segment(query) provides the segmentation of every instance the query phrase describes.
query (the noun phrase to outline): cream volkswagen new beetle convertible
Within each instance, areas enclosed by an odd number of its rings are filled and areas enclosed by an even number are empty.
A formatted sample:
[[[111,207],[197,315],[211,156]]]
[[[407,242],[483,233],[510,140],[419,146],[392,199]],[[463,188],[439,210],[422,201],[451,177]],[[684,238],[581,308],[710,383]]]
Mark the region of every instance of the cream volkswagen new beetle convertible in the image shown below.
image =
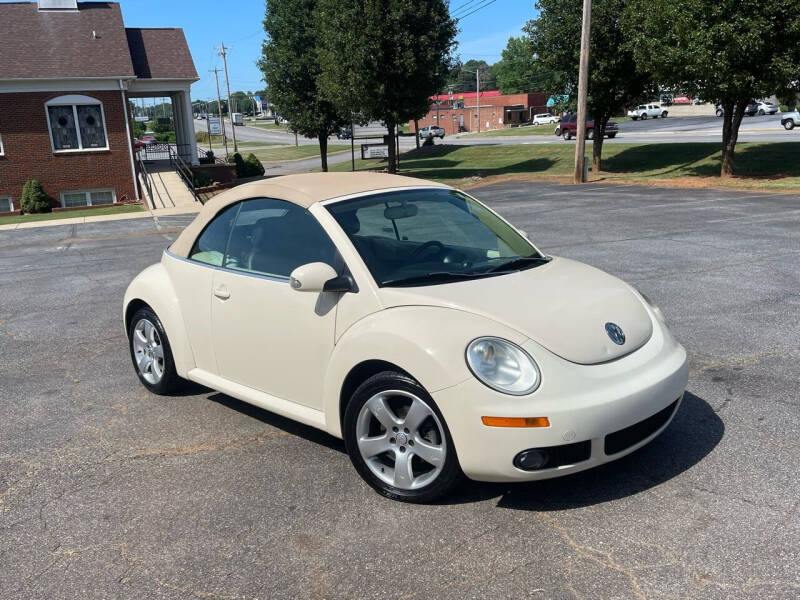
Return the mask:
[[[519,231],[476,199],[447,186],[390,174],[318,174],[285,176],[240,186],[214,197],[155,264],[136,276],[124,296],[124,321],[134,365],[142,384],[154,393],[167,394],[185,378],[342,438],[357,472],[377,491],[393,499],[424,503],[446,492],[461,475],[484,481],[526,481],[574,473],[624,456],[650,441],[667,426],[679,406],[687,381],[686,352],[670,333],[658,308],[631,286],[599,270],[571,260],[543,254]]]

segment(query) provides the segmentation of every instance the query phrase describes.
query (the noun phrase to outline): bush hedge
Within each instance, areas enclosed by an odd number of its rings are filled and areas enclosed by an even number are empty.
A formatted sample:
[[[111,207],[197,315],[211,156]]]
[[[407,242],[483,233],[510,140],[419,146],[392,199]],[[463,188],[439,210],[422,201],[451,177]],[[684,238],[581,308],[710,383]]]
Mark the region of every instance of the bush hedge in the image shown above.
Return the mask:
[[[38,180],[28,180],[23,186],[20,202],[21,209],[23,213],[31,214],[36,213],[45,213],[51,211],[51,205],[49,197],[45,194]]]
[[[235,153],[233,156],[233,161],[235,165],[237,177],[242,178],[261,176],[266,172],[263,166],[256,156],[252,153],[249,154],[245,160],[240,153]]]

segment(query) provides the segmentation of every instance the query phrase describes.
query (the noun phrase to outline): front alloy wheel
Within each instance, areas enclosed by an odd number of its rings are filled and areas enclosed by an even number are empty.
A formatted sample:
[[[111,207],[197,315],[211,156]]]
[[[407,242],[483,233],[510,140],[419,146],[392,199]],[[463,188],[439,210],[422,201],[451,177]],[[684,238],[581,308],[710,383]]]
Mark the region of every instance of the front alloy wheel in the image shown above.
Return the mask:
[[[371,377],[357,389],[346,409],[344,421],[344,440],[351,460],[362,478],[381,494],[391,499],[412,502],[428,502],[447,492],[460,477],[460,470],[452,443],[444,420],[427,392],[413,379],[399,373],[384,372]]]
[[[130,321],[129,334],[129,345],[132,359],[137,375],[144,386],[153,393],[160,394],[167,394],[179,387],[182,381],[176,372],[169,342],[160,319],[148,306],[138,310]]]
[[[794,123],[792,120],[788,120],[784,122],[784,126],[786,130],[792,130],[794,127]]]

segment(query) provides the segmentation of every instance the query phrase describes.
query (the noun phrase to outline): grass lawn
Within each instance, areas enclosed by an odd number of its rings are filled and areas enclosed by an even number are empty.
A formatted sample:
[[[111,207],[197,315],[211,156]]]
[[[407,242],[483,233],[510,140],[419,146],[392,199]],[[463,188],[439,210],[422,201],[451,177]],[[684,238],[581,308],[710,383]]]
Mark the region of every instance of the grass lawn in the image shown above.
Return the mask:
[[[319,148],[317,144],[309,144],[297,146],[282,146],[277,148],[264,150],[257,150],[253,151],[259,160],[265,162],[275,162],[305,158],[311,157],[319,155]],[[351,145],[334,144],[328,146],[328,154],[349,150]]]
[[[596,173],[590,172],[589,181],[621,181],[702,187],[719,187],[766,190],[800,191],[800,143],[738,143],[736,155],[737,177],[720,180],[720,143],[639,144],[608,144],[604,146],[603,171]],[[444,144],[412,151],[401,156],[400,171],[404,174],[443,182],[462,187],[504,176],[521,176],[534,178],[571,180],[575,144],[565,143],[557,145],[538,145],[456,146]],[[386,163],[378,160],[357,160],[356,170],[383,169]],[[334,171],[349,171],[350,163],[339,163],[329,167]],[[591,145],[587,144],[587,155],[591,157]]]
[[[255,127],[263,129],[289,131],[287,124],[276,124],[272,121],[245,121],[245,125],[251,127]]]
[[[0,217],[0,225],[64,219],[70,218],[139,212],[145,210],[143,206],[139,205],[121,205],[119,206],[111,206],[100,208],[37,214],[5,216]]]

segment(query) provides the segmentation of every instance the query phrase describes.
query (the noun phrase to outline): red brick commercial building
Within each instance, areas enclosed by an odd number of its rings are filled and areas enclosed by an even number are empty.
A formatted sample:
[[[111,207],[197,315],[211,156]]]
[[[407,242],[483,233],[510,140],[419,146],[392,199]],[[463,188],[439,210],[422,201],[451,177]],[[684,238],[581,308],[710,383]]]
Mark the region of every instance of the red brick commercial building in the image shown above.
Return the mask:
[[[420,128],[431,125],[437,125],[445,129],[447,136],[463,131],[481,131],[499,129],[531,121],[534,114],[548,112],[546,105],[548,95],[538,92],[532,93],[503,95],[497,90],[480,92],[480,96],[475,92],[437,95],[431,98],[430,112],[418,122]],[[411,133],[415,133],[413,120],[409,125]]]
[[[178,146],[188,161],[197,162],[189,86],[198,78],[182,29],[125,28],[118,2],[77,2],[73,0],[40,0],[36,2],[0,3],[0,213],[17,210],[25,181],[37,178],[56,209],[102,205],[140,198],[137,163],[134,152],[129,99],[135,97],[171,97]]]

